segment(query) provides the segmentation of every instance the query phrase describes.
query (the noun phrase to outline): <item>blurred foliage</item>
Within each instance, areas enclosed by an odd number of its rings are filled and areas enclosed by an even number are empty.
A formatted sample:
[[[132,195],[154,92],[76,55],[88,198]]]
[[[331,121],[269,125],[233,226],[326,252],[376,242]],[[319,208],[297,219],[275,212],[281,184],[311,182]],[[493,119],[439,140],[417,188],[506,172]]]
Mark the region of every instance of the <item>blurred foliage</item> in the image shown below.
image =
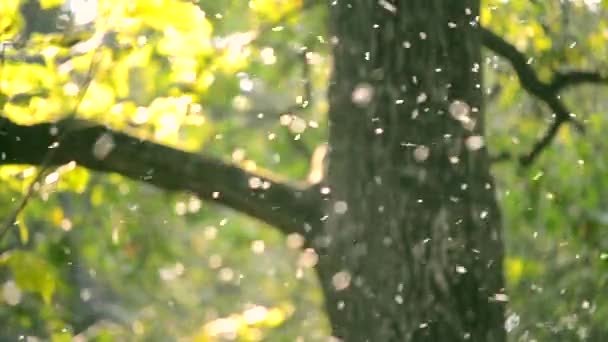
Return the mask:
[[[209,1],[85,0],[56,1],[4,0],[0,2],[0,38],[4,55],[0,67],[0,101],[3,115],[26,125],[76,115],[136,135],[196,153],[205,153],[248,167],[258,165],[295,180],[306,177],[311,151],[326,139],[326,104],[324,96],[331,64],[323,5],[309,8],[301,15],[302,0]],[[325,340],[328,330],[314,273],[300,257],[299,241],[234,212],[205,203],[188,194],[171,194],[112,175],[94,174],[69,163],[47,173],[33,198],[18,218],[16,228],[0,245],[0,340],[15,340],[26,335],[52,341],[106,341]],[[589,129],[584,137],[563,126],[557,140],[529,170],[510,160],[493,166],[504,217],[508,256],[505,263],[511,303],[506,326],[513,341],[608,340],[608,276],[608,207],[607,148],[603,133],[607,124],[605,87],[583,86],[568,91],[563,97]],[[582,1],[484,0],[481,21],[530,56],[530,63],[545,81],[554,71],[576,69],[607,71],[608,1],[592,0]],[[544,106],[523,92],[508,62],[486,53],[487,133],[491,153],[525,153],[543,132],[551,115]],[[1,166],[0,208],[4,214],[14,210],[38,170],[28,166]]]
[[[513,341],[603,341],[608,339],[608,327],[603,323],[608,317],[608,298],[604,295],[608,290],[608,235],[603,234],[608,228],[608,176],[606,166],[608,146],[603,138],[606,125],[606,86],[588,85],[569,89],[562,97],[577,117],[586,124],[587,131],[583,136],[570,126],[562,127],[557,138],[536,163],[526,170],[511,161],[493,166],[503,213],[508,256],[505,262],[511,304],[505,325]],[[513,44],[530,58],[529,62],[543,80],[549,81],[555,71],[589,70],[607,73],[608,67],[606,61],[608,30],[607,25],[608,1],[486,1],[481,22]],[[489,54],[486,56],[487,118],[488,145],[495,155],[505,151],[515,154],[527,152],[547,128],[551,114],[545,106],[523,92],[508,63]]]

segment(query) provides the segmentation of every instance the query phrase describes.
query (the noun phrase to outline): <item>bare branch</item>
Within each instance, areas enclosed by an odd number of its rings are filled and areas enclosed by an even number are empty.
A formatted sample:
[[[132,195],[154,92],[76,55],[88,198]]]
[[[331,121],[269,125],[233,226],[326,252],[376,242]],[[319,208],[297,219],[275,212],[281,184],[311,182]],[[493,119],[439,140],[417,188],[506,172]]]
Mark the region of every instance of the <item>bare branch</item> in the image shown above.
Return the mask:
[[[545,84],[539,80],[535,72],[527,61],[527,57],[520,52],[512,45],[499,36],[487,29],[482,27],[480,30],[481,37],[483,45],[497,54],[509,61],[516,72],[523,88],[530,93],[542,100],[544,93],[549,90]]]
[[[521,165],[529,166],[551,142],[557,134],[562,124],[566,122],[572,123],[580,132],[584,132],[584,125],[577,121],[560,98],[559,91],[563,89],[567,86],[587,82],[598,83],[605,82],[601,76],[585,72],[575,72],[556,74],[553,81],[549,83],[544,82],[539,79],[536,73],[528,63],[528,59],[512,45],[494,33],[487,29],[481,27],[480,32],[483,44],[492,51],[506,59],[510,62],[518,77],[521,85],[527,92],[543,102],[549,107],[554,116],[554,120],[548,130],[534,146],[530,152],[520,158]]]
[[[39,169],[34,178],[27,188],[25,193],[19,202],[18,206],[11,212],[5,220],[2,226],[0,226],[0,241],[2,241],[4,237],[10,230],[10,228],[14,226],[19,214],[23,211],[29,201],[32,197],[34,193],[35,186],[43,177],[45,175],[49,165],[45,165],[44,160],[41,164]]]
[[[559,72],[554,75],[553,79],[550,84],[550,86],[554,92],[558,92],[568,87],[583,84],[601,84],[608,85],[608,76],[602,74],[597,72],[587,71],[570,71],[566,72]]]
[[[153,177],[143,180],[169,190],[190,190],[205,199],[211,199],[257,218],[273,225],[287,232],[300,232],[304,227],[303,222],[300,218],[317,211],[316,198],[316,193],[312,190],[293,188],[285,184],[275,183],[269,179],[250,174],[235,166],[223,164],[219,161],[206,160],[204,161],[216,163],[228,169],[228,174],[236,177],[235,181],[247,178],[255,185],[261,182],[262,189],[248,189],[248,196],[244,195],[241,199],[237,198],[236,193],[244,191],[243,183],[231,190],[228,184],[219,184],[218,188],[227,189],[227,191],[206,192],[201,189],[190,188],[185,184],[174,184],[170,185],[166,182],[159,181]],[[40,170],[14,213],[7,218],[7,223],[4,229],[0,230],[0,240],[12,225],[20,211],[26,206],[28,200],[33,194],[34,185],[38,182],[49,165],[61,164],[62,156],[57,156],[58,151],[62,151],[63,158],[70,154],[64,151],[73,143],[64,140],[64,138],[82,134],[82,132],[95,129],[100,134],[104,127],[87,125],[86,129],[78,128],[72,132],[72,115],[63,121],[64,125],[42,124],[48,126],[48,130],[40,138],[48,141],[44,149],[46,153],[43,157],[36,160],[24,160],[23,162],[41,166]],[[70,158],[93,170],[117,172],[131,178],[138,179],[126,169],[118,170],[109,165],[101,167],[99,162],[86,165],[91,161],[90,157],[93,149],[86,151],[81,150]],[[104,33],[95,35],[87,41],[72,47],[71,52],[66,59],[97,49],[112,40],[105,39],[113,33]],[[21,136],[3,131],[5,125],[10,128],[22,130],[28,129],[27,126],[19,126],[0,116],[0,141],[7,139],[15,138],[19,141],[6,141],[16,146],[18,142],[22,143]],[[281,200],[293,199],[297,202],[307,202],[310,196],[310,207],[308,211],[290,213],[285,214],[287,206]],[[295,10],[284,15],[278,22],[285,21],[312,7],[312,3],[308,2],[299,10]],[[26,56],[7,56],[20,62],[45,64],[43,60],[39,60],[37,55],[31,60]],[[256,37],[269,32],[277,23],[267,23],[259,28]],[[1,146],[2,157],[0,165],[12,161],[4,154],[11,149],[7,146]],[[124,134],[107,130],[108,136],[120,136],[126,139],[135,139]],[[69,128],[54,135],[50,134],[52,128],[61,126]],[[300,141],[296,141],[308,156],[310,153],[306,146]],[[150,142],[146,143],[161,149],[169,148]],[[59,149],[47,149],[53,144],[61,145]],[[39,131],[39,125],[28,127],[33,131]],[[26,154],[32,152],[19,147],[12,150],[21,150]],[[15,155],[13,161],[18,162],[21,157]],[[249,205],[253,201],[258,201],[260,205]],[[140,168],[144,165],[134,165],[133,169]],[[303,209],[294,204],[293,209]],[[187,182],[189,178],[182,178],[182,182]],[[4,44],[3,46],[2,61],[4,61]],[[174,152],[186,153],[181,151],[169,149]],[[86,156],[84,163],[79,159]],[[144,164],[152,160],[143,160]],[[209,167],[208,163],[201,163],[205,166]],[[269,185],[274,189],[265,189]],[[4,132],[9,135],[3,137]],[[234,195],[232,190],[237,190]],[[209,177],[210,181],[215,177]]]
[[[560,128],[564,121],[563,119],[556,118],[551,124],[548,129],[545,133],[534,145],[532,149],[529,153],[522,156],[521,155],[519,159],[522,166],[529,166],[540,154],[547,146],[549,146],[557,134]]]
[[[306,185],[288,184],[277,180],[268,175],[251,172],[219,160],[179,150],[152,142],[143,140],[94,124],[82,125],[77,129],[68,129],[75,126],[73,120],[27,126],[20,125],[0,116],[0,164],[22,164],[41,165],[47,157],[49,148],[57,147],[47,165],[60,165],[74,161],[79,165],[96,171],[117,173],[132,179],[148,183],[169,191],[189,191],[206,200],[214,201],[275,226],[285,233],[297,233],[308,235],[309,231],[305,227],[317,226],[320,216],[319,193]],[[58,144],[57,137],[65,133],[65,138]]]

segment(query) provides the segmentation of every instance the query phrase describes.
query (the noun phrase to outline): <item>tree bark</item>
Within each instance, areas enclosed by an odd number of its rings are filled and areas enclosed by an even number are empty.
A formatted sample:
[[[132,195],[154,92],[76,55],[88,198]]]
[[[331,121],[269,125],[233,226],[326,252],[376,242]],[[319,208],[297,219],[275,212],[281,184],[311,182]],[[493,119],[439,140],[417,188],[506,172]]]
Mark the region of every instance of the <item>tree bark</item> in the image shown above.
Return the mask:
[[[329,6],[335,69],[329,91],[330,109],[329,167],[326,183],[330,195],[326,208],[327,219],[322,234],[313,242],[320,256],[318,269],[334,336],[347,341],[505,341],[503,324],[505,296],[503,286],[501,224],[482,136],[482,95],[478,0],[396,1],[358,0],[336,0]]]

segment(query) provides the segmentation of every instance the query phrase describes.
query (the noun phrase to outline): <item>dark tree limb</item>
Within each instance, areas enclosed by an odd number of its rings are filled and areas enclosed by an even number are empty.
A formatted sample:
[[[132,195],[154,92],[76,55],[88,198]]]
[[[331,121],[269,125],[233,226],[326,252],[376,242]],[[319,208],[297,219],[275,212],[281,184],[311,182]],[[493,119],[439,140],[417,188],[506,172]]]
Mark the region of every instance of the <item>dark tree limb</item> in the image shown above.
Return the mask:
[[[608,84],[608,77],[596,72],[576,71],[557,73],[549,83],[541,81],[534,70],[528,63],[526,56],[501,37],[487,29],[481,27],[480,32],[483,44],[487,48],[509,61],[519,78],[521,86],[530,94],[547,105],[554,115],[553,120],[547,131],[535,144],[530,152],[518,158],[523,166],[529,166],[551,142],[557,134],[561,125],[567,122],[572,123],[580,132],[584,132],[584,125],[577,121],[560,98],[559,92],[567,87],[585,83]]]
[[[6,218],[6,222],[0,228],[0,242],[3,238],[13,225],[21,211],[23,210],[34,193],[34,189],[36,185],[42,178],[50,166],[49,162],[53,159],[56,148],[48,151],[44,159],[40,162],[38,171],[32,182],[28,187],[26,192],[20,201],[18,207]],[[99,59],[99,51],[97,48],[86,73],[84,82],[81,88],[80,88],[76,103],[72,112],[67,116],[67,122],[74,118],[87,92],[94,77],[95,71],[98,65]],[[62,143],[65,136],[70,130],[63,130],[60,134],[56,135],[56,144]]]
[[[543,150],[549,146],[557,134],[561,125],[566,121],[557,117],[550,125],[548,129],[545,133],[533,146],[530,152],[519,157],[519,160],[522,166],[527,166],[531,165],[534,160],[538,157]]]
[[[587,71],[569,71],[567,72],[557,72],[554,76],[550,84],[550,86],[554,92],[558,92],[569,87],[578,85],[583,84],[603,84],[608,85],[608,76],[597,72]]]
[[[543,136],[534,144],[531,150],[527,153],[519,156],[518,160],[520,164],[525,167],[530,166],[534,160],[538,157],[543,150],[549,146],[555,137],[558,132],[560,127],[564,122],[559,120],[560,119],[555,119],[549,126],[547,130]],[[504,151],[496,155],[491,157],[491,163],[499,163],[507,161],[511,161],[515,158],[510,152]]]
[[[0,240],[12,225],[17,214],[24,208],[32,194],[34,185],[38,182],[48,166],[68,162],[72,160],[90,169],[99,171],[116,172],[133,179],[142,180],[167,190],[184,190],[192,192],[204,199],[211,199],[275,226],[287,233],[297,232],[308,235],[304,228],[314,226],[318,223],[319,212],[318,194],[314,189],[288,185],[247,172],[233,165],[226,164],[218,160],[209,159],[150,142],[140,142],[141,151],[133,147],[129,152],[142,153],[146,160],[133,160],[133,167],[126,167],[128,159],[123,153],[113,151],[109,157],[116,156],[120,165],[91,158],[96,141],[87,140],[88,152],[73,143],[83,138],[82,134],[93,131],[98,138],[104,135],[112,137],[112,145],[116,137],[132,147],[132,141],[137,139],[118,132],[112,132],[101,126],[94,126],[75,130],[71,128],[50,134],[52,126],[63,126],[49,123],[32,126],[19,126],[0,116],[0,164],[15,163],[26,163],[40,166],[40,171],[14,214],[9,216],[5,227],[0,227]],[[160,159],[154,159],[166,153],[169,161],[176,158],[182,161],[194,157],[187,164],[203,171],[219,171],[217,175],[204,176],[188,174],[184,175],[162,164]],[[72,48],[73,52],[80,53],[97,49],[105,43],[107,34],[94,37],[85,43]],[[36,142],[34,147],[46,151],[42,156],[36,151],[29,150],[21,145],[25,136]],[[268,33],[277,23],[269,23],[258,29],[257,36]],[[279,23],[299,14],[297,9],[280,18]],[[182,180],[175,182],[159,179],[166,175],[173,175]],[[146,167],[158,176],[136,174]],[[307,2],[300,10],[308,10],[315,3]],[[60,145],[58,149],[49,151],[48,147],[54,144]],[[259,184],[263,188],[251,188],[251,184]],[[14,61],[28,62],[27,58],[23,59],[18,58]],[[40,132],[40,136],[31,135],[31,132]],[[197,184],[188,184],[190,177]],[[36,158],[32,158],[28,154],[33,152]],[[124,148],[116,144],[115,148]],[[186,170],[191,173],[196,170]],[[31,60],[35,63],[41,61]]]
[[[133,180],[142,181],[170,191],[189,191],[203,199],[216,202],[275,226],[285,233],[297,233],[308,235],[305,227],[315,226],[320,219],[318,192],[311,187],[281,182],[268,175],[251,172],[219,160],[179,150],[149,141],[143,140],[91,123],[75,125],[74,120],[55,123],[45,123],[27,126],[17,124],[0,116],[0,164],[19,164],[42,165],[49,154],[49,149],[56,148],[47,165],[60,165],[74,161],[79,165],[95,171],[118,173]],[[56,140],[63,135],[60,143]]]

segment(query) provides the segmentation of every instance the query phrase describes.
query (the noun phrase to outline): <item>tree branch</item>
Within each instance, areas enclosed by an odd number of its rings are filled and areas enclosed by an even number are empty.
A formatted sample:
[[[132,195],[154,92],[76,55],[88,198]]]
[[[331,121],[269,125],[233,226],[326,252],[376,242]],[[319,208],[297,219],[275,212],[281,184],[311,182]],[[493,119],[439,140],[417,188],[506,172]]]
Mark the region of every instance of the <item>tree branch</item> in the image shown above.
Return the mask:
[[[554,75],[553,79],[550,84],[550,86],[554,92],[558,92],[568,87],[587,83],[594,84],[608,84],[608,76],[602,74],[597,72],[587,71],[570,71],[566,72],[559,72]]]
[[[309,233],[305,227],[315,226],[321,217],[318,192],[311,187],[284,183],[262,174],[247,171],[237,166],[225,163],[219,160],[179,150],[152,142],[143,140],[88,122],[84,125],[74,120],[62,121],[58,123],[45,123],[28,126],[20,125],[0,116],[0,164],[21,164],[42,165],[51,147],[56,149],[48,165],[59,165],[74,161],[79,165],[96,171],[117,173],[134,180],[145,182],[169,191],[189,191],[206,200],[214,201],[275,226],[285,233],[299,233],[305,236]],[[58,138],[64,134],[58,147]]]
[[[521,85],[528,93],[547,104],[554,115],[554,120],[547,131],[535,145],[529,153],[520,157],[520,162],[525,166],[530,165],[541,152],[545,148],[550,145],[563,123],[568,122],[574,124],[577,129],[582,132],[584,131],[584,125],[577,121],[560,98],[559,91],[569,86],[584,83],[608,83],[608,79],[600,74],[591,72],[581,71],[576,71],[556,74],[551,82],[547,83],[540,80],[534,70],[527,62],[527,58],[512,45],[499,36],[487,29],[481,27],[480,32],[483,45],[510,62],[518,77]]]
[[[533,146],[532,150],[526,154],[519,157],[520,164],[524,166],[529,166],[540,154],[547,146],[549,146],[557,134],[561,125],[566,121],[557,117],[551,124],[548,129],[545,133]]]

